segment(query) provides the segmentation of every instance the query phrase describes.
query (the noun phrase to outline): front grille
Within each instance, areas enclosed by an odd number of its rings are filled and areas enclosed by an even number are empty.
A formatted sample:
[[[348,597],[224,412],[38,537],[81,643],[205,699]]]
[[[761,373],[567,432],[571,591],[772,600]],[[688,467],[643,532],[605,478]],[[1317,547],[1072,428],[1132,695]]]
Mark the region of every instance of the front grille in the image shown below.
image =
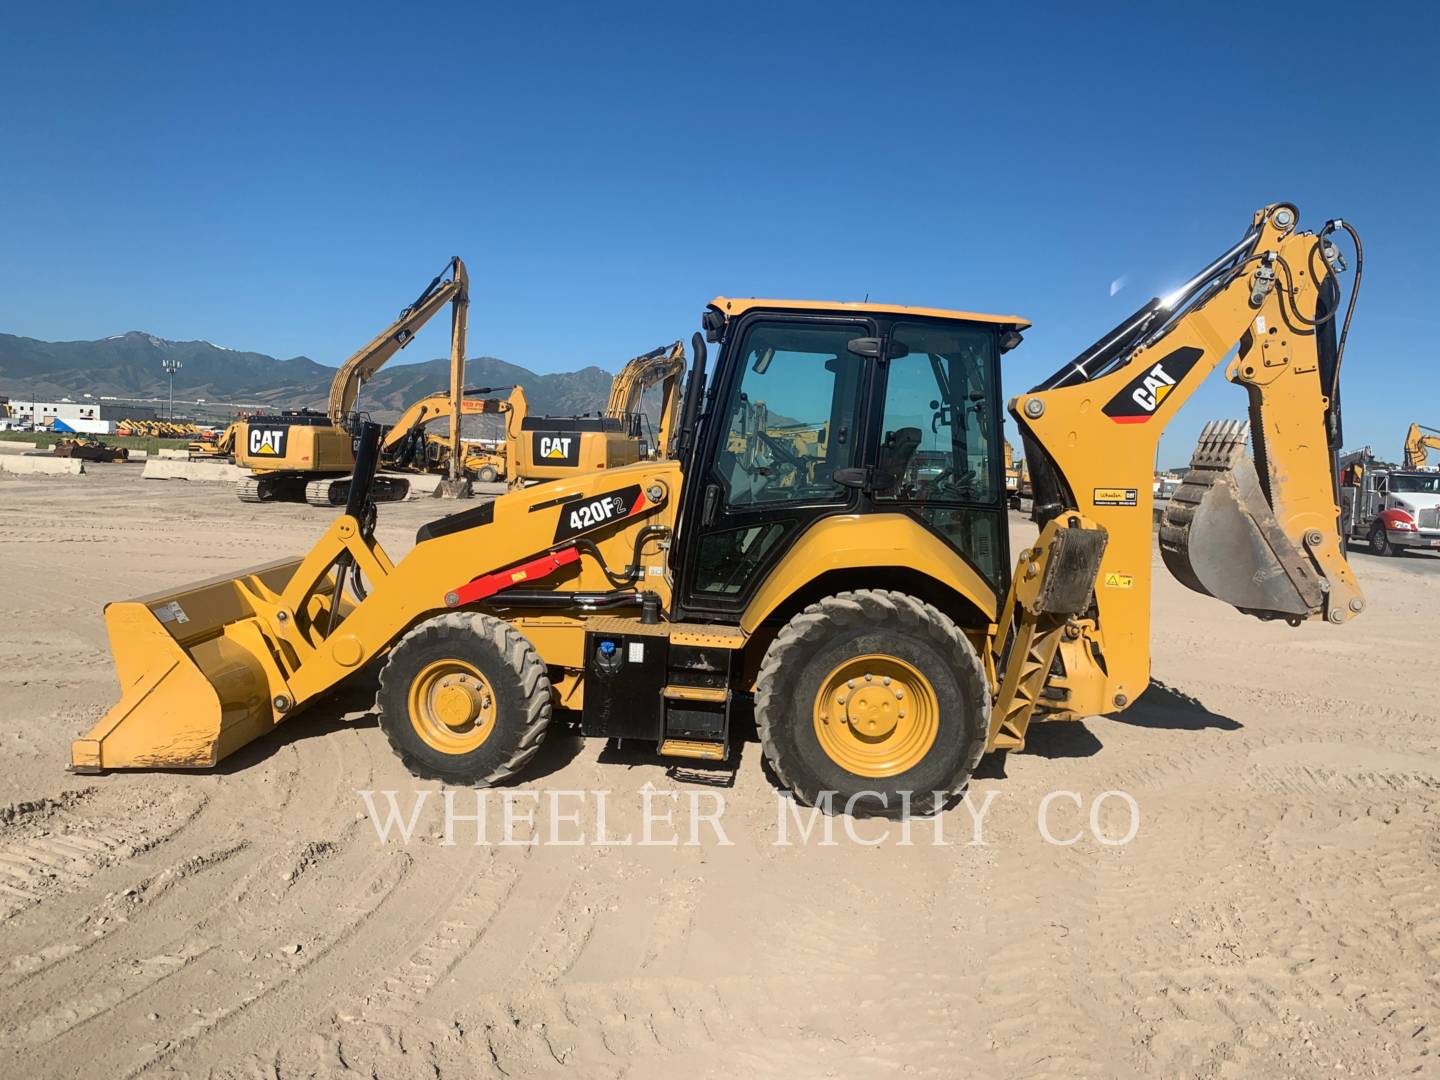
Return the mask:
[[[1416,518],[1418,527],[1422,529],[1433,529],[1440,528],[1440,507],[1430,507],[1419,510]]]

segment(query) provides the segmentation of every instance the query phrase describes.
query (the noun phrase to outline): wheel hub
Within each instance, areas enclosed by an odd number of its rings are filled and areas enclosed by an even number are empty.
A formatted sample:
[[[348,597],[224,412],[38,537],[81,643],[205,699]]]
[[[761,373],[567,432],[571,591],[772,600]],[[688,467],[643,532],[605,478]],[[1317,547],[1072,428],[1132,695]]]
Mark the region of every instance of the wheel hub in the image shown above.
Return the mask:
[[[496,718],[495,695],[486,677],[469,662],[456,659],[437,661],[426,666],[414,678],[408,696],[410,720],[417,734],[431,746],[449,754],[467,753],[483,744],[493,730]]]
[[[436,717],[449,728],[459,730],[472,723],[481,711],[483,699],[481,681],[462,675],[445,677],[437,685],[433,701]]]
[[[859,738],[883,739],[894,732],[899,719],[899,700],[891,689],[875,686],[868,686],[853,693],[845,704],[845,719]]]
[[[930,681],[914,666],[896,657],[870,653],[843,662],[821,682],[815,701],[814,728],[822,750],[837,764],[853,774],[869,777],[894,776],[916,766],[929,752],[937,737],[939,718],[938,701]]]

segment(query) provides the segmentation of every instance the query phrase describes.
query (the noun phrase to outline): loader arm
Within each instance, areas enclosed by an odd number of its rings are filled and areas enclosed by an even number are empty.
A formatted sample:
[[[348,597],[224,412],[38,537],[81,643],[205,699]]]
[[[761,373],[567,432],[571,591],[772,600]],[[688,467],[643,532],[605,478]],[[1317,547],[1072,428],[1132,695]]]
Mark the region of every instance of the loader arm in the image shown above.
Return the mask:
[[[468,274],[460,257],[453,257],[445,271],[430,282],[415,301],[403,310],[394,322],[343,363],[332,382],[327,403],[329,420],[338,427],[347,427],[362,387],[400,350],[407,346],[419,330],[446,304],[453,304],[451,361],[453,369],[457,363],[463,364],[466,321],[468,310]]]
[[[1408,431],[1404,446],[1405,468],[1410,469],[1422,469],[1426,467],[1429,449],[1440,450],[1440,430],[1412,423]]]
[[[1022,552],[994,641],[998,690],[990,744],[1023,747],[1025,728],[1035,711],[1077,716],[1116,712],[1135,700],[1148,684],[1153,515],[1152,472],[1160,435],[1192,393],[1233,350],[1225,376],[1248,391],[1255,462],[1244,456],[1246,425],[1238,422],[1207,425],[1185,483],[1170,500],[1159,537],[1163,560],[1182,583],[1260,617],[1345,623],[1365,605],[1343,551],[1333,461],[1339,442],[1338,366],[1333,334],[1340,256],[1325,236],[1297,232],[1294,207],[1276,204],[1258,212],[1243,239],[1170,299],[1157,300],[1038,387],[1009,404],[1024,439],[1041,537],[1035,548]]]

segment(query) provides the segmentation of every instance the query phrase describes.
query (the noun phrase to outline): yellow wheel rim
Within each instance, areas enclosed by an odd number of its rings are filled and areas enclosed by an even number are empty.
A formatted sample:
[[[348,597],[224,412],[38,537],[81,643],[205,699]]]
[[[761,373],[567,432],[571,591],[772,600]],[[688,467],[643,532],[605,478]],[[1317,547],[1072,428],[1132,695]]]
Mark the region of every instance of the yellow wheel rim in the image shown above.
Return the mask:
[[[494,730],[497,709],[496,696],[489,682],[477,668],[465,661],[448,659],[433,662],[420,671],[411,684],[408,696],[409,719],[415,731],[426,744],[445,754],[460,755],[473,751],[483,744]]]
[[[835,764],[856,775],[875,778],[894,776],[913,768],[928,754],[938,734],[938,700],[930,681],[917,669],[899,658],[878,654],[870,654],[846,660],[822,680],[815,702],[814,725],[820,746]]]

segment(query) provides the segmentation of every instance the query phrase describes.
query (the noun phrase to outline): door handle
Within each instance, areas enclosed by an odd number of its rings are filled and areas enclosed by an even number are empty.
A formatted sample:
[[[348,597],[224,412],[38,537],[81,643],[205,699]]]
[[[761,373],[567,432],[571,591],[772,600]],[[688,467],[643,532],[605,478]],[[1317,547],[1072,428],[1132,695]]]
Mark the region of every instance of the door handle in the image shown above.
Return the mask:
[[[720,490],[717,485],[711,484],[706,487],[704,495],[701,519],[702,526],[708,527],[713,522],[719,499]]]

